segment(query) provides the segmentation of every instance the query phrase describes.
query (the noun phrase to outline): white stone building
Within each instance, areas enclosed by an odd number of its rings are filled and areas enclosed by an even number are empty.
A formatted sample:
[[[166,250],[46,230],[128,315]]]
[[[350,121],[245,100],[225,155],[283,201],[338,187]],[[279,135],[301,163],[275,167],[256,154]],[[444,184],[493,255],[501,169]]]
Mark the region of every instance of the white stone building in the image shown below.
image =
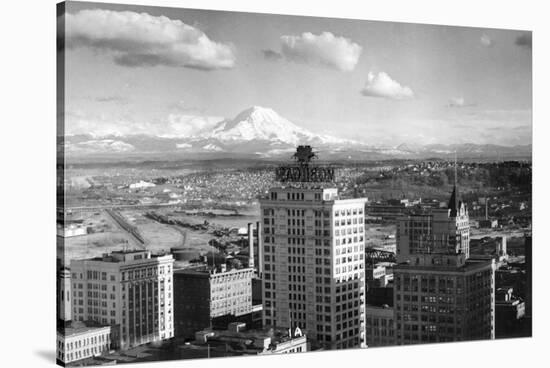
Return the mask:
[[[263,246],[261,252],[263,275],[263,293],[264,325],[289,328],[299,327],[306,333],[313,346],[329,348],[344,348],[365,346],[364,329],[365,302],[364,237],[364,211],[366,198],[350,199],[339,199],[338,190],[330,184],[306,183],[296,183],[270,189],[268,197],[261,200],[262,230]]]
[[[152,256],[151,252],[142,250],[118,251],[96,258],[81,260],[72,260],[71,265],[71,279],[73,320],[80,321],[92,320],[119,329],[117,347],[124,349],[154,341],[168,339],[174,337],[173,286],[173,255]]]

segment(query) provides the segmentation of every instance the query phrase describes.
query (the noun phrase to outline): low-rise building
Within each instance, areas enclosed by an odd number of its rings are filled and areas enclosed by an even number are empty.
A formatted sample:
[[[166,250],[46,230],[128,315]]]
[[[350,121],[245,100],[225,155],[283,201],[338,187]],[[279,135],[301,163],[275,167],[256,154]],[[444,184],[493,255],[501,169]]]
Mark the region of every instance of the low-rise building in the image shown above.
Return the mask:
[[[71,363],[96,356],[109,352],[111,348],[111,326],[102,326],[92,321],[86,322],[73,322],[66,327],[58,329],[57,334],[57,359],[58,363],[65,364]]]
[[[215,347],[221,345],[225,345],[226,350],[235,353],[239,353],[242,355],[257,355],[280,354],[302,352],[307,352],[307,338],[298,327],[294,331],[283,329],[255,330],[246,330],[246,323],[230,323],[227,330],[214,330],[208,329],[196,332],[195,337],[195,343],[201,345],[207,345]]]
[[[150,182],[146,182],[142,180],[139,180],[141,181],[135,183],[131,183],[129,186],[130,189],[140,189],[153,187],[157,186],[155,184]]]
[[[478,221],[479,224],[479,228],[494,228],[498,227],[498,220],[496,219],[483,219]]]
[[[57,229],[57,235],[62,237],[65,238],[77,236],[86,235],[87,233],[87,229],[81,224],[67,224],[63,226],[58,224]]]

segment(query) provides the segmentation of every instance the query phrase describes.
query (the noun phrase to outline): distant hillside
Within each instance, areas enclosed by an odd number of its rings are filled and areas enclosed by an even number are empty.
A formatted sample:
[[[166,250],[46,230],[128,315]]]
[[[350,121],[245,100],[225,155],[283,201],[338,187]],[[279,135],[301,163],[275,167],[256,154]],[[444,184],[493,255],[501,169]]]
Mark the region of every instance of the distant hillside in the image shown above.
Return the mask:
[[[322,160],[347,160],[358,161],[371,160],[440,158],[447,159],[456,155],[463,159],[496,159],[529,158],[532,153],[532,145],[515,146],[511,147],[486,144],[482,145],[472,144],[433,144],[423,145],[422,142],[402,143],[392,146],[375,146],[364,144],[357,140],[342,139],[337,137],[316,134],[301,127],[282,117],[271,109],[257,106],[253,106],[241,112],[234,118],[220,121],[210,131],[202,132],[196,136],[164,137],[149,135],[110,135],[100,137],[86,134],[66,136],[62,143],[68,161],[126,161],[155,159],[156,160],[232,158],[241,159],[286,160],[291,156],[297,145],[312,145]]]

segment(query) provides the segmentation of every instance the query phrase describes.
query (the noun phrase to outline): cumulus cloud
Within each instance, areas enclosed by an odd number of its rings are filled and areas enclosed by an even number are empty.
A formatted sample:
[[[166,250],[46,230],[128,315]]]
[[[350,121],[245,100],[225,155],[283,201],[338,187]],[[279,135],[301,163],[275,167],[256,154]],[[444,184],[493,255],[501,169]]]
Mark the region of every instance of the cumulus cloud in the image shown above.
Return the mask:
[[[483,46],[488,47],[494,46],[493,45],[493,41],[487,34],[483,34],[480,38],[480,42]]]
[[[284,35],[280,37],[281,47],[281,51],[263,50],[264,58],[271,60],[277,60],[283,58],[288,61],[316,65],[321,65],[341,71],[352,71],[355,67],[362,51],[362,47],[348,38],[336,36],[330,32],[324,32],[318,35],[309,32],[305,32],[298,36],[294,35]]]
[[[176,67],[185,67],[205,70],[233,68],[236,59],[232,46],[213,41],[202,31],[179,20],[174,20],[164,16],[152,16],[146,13],[139,13],[128,11],[96,10],[83,10],[73,14],[66,14],[66,48],[87,47],[109,52],[117,64],[130,67],[162,65]]]
[[[404,86],[392,79],[389,75],[384,72],[380,72],[376,74],[369,72],[367,77],[367,81],[364,87],[361,91],[362,95],[370,97],[377,97],[398,100],[413,98],[414,94],[411,88]]]
[[[521,47],[527,48],[530,49],[532,48],[532,34],[533,33],[529,32],[521,35],[516,38],[515,44]]]

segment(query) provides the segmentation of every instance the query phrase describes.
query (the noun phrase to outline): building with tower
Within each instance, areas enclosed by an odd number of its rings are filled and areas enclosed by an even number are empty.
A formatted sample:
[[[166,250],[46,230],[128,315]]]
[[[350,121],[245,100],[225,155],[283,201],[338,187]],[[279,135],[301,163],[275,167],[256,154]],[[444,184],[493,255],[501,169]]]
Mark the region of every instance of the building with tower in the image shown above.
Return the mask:
[[[424,212],[412,213],[398,218],[397,225],[396,239],[397,247],[397,262],[405,262],[416,254],[424,254],[442,250],[451,251],[455,254],[463,254],[467,260],[470,256],[470,251],[469,247],[470,239],[470,229],[468,212],[464,203],[459,200],[457,186],[455,185],[447,207],[430,209]]]
[[[309,146],[300,146],[295,154],[296,164],[279,167],[276,174],[280,185],[270,189],[268,197],[260,200],[262,221],[261,239],[263,244],[261,264],[263,275],[263,295],[264,325],[294,329],[298,327],[306,334],[313,347],[336,349],[365,346],[364,330],[365,296],[364,243],[364,211],[366,198],[341,199],[333,182],[335,169],[311,164],[314,154]]]
[[[469,222],[467,209],[459,198],[456,184],[446,208],[432,209],[425,212],[399,217],[397,227],[397,265],[393,268],[394,278],[394,303],[396,330],[395,337],[397,345],[434,342],[460,341],[495,338],[495,263],[493,259],[469,260]]]

